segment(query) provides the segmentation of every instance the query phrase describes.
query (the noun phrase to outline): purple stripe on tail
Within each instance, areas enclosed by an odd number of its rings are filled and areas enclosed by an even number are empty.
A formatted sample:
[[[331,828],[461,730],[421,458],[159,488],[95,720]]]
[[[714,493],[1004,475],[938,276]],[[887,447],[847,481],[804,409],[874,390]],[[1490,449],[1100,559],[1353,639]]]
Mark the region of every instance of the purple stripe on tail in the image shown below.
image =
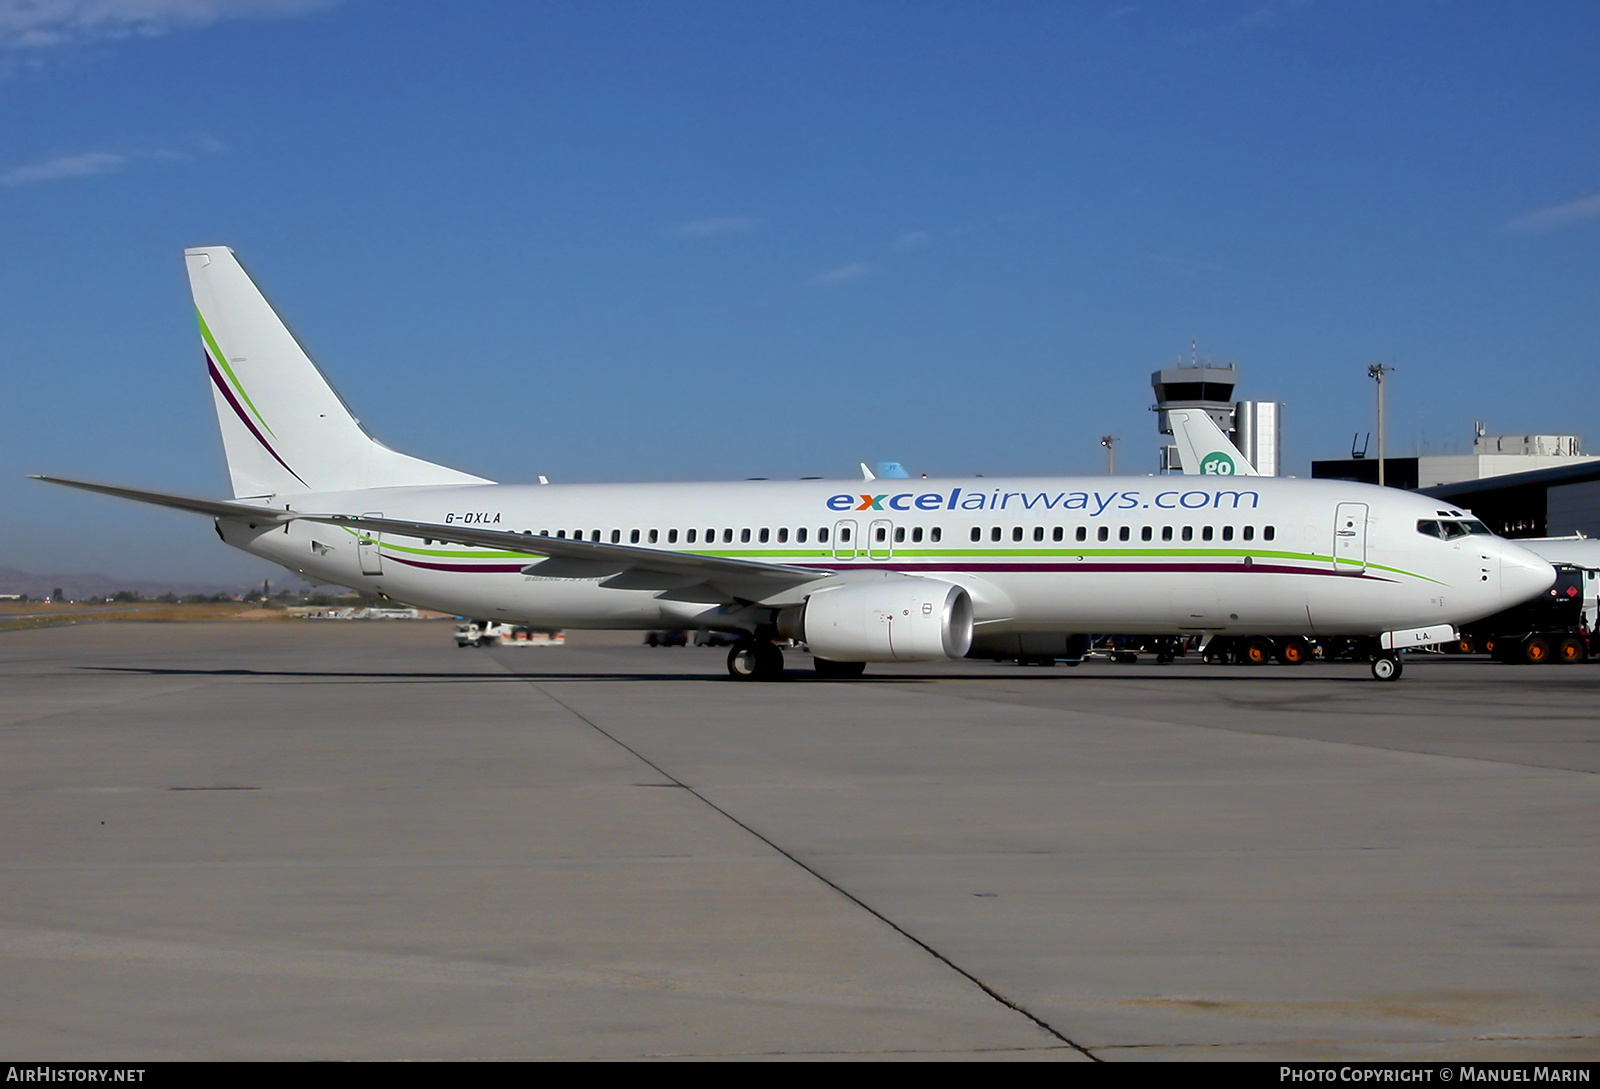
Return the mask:
[[[232,408],[240,420],[277,462],[308,490],[313,490],[281,457],[249,418],[222,377],[215,362],[207,351],[205,353],[211,378],[216,387]]]

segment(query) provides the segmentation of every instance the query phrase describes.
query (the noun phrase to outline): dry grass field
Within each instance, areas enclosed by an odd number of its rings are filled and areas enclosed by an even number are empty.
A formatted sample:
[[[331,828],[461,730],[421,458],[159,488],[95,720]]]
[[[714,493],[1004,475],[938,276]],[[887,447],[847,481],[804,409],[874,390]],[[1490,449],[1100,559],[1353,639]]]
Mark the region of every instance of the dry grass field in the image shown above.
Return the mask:
[[[290,617],[284,608],[263,608],[254,603],[238,602],[179,603],[144,602],[88,603],[8,602],[0,604],[0,631],[40,628],[69,624],[123,621],[164,622],[229,621],[281,621]]]

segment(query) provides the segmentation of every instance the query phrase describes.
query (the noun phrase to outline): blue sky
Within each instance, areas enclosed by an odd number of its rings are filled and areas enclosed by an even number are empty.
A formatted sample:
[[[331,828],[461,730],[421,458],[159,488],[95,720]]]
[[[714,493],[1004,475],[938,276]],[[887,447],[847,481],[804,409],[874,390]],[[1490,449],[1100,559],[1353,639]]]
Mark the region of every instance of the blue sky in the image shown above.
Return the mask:
[[[929,475],[1099,473],[1101,434],[1119,435],[1118,470],[1153,472],[1157,445],[1148,374],[1191,353],[1241,367],[1240,396],[1285,401],[1286,469],[1299,475],[1374,427],[1369,362],[1388,362],[1391,452],[1465,453],[1476,418],[1494,433],[1578,433],[1600,453],[1592,418],[1600,385],[1600,4],[1581,2],[848,3],[340,0],[0,0],[0,343],[7,411],[0,432],[0,566],[145,577],[258,578],[277,570],[219,545],[204,520],[56,490],[22,479],[35,471],[211,496],[228,491],[180,256],[186,245],[233,246],[375,437],[405,451],[499,480],[729,479],[853,474],[856,461],[892,458]]]

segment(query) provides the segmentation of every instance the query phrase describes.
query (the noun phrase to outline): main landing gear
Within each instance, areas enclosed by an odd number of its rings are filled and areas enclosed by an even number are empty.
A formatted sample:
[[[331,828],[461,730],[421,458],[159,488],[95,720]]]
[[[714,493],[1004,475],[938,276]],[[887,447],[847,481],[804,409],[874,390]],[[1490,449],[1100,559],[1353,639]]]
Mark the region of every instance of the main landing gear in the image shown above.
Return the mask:
[[[769,639],[745,637],[731,648],[727,660],[728,673],[734,680],[751,681],[775,681],[783,678],[784,662],[782,650]],[[863,675],[866,662],[839,661],[814,657],[815,676],[820,679],[853,679]]]
[[[773,681],[782,678],[784,667],[782,651],[768,639],[742,639],[730,649],[727,661],[728,675],[737,680]]]

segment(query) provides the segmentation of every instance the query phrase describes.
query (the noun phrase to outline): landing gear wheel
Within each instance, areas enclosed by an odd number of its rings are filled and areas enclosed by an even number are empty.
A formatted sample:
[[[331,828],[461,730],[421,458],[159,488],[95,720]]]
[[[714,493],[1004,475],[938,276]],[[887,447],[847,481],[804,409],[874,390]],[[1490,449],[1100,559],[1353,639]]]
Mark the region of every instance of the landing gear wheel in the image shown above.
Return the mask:
[[[814,657],[814,667],[816,676],[821,679],[850,679],[859,677],[863,675],[866,663],[862,662],[837,661],[819,657]]]
[[[1382,681],[1394,681],[1399,679],[1403,671],[1403,665],[1398,657],[1386,656],[1380,656],[1373,660],[1371,666],[1372,674],[1375,679]]]
[[[781,678],[783,671],[782,651],[768,640],[742,640],[730,650],[727,661],[728,674],[736,680],[748,680],[769,681]]]

